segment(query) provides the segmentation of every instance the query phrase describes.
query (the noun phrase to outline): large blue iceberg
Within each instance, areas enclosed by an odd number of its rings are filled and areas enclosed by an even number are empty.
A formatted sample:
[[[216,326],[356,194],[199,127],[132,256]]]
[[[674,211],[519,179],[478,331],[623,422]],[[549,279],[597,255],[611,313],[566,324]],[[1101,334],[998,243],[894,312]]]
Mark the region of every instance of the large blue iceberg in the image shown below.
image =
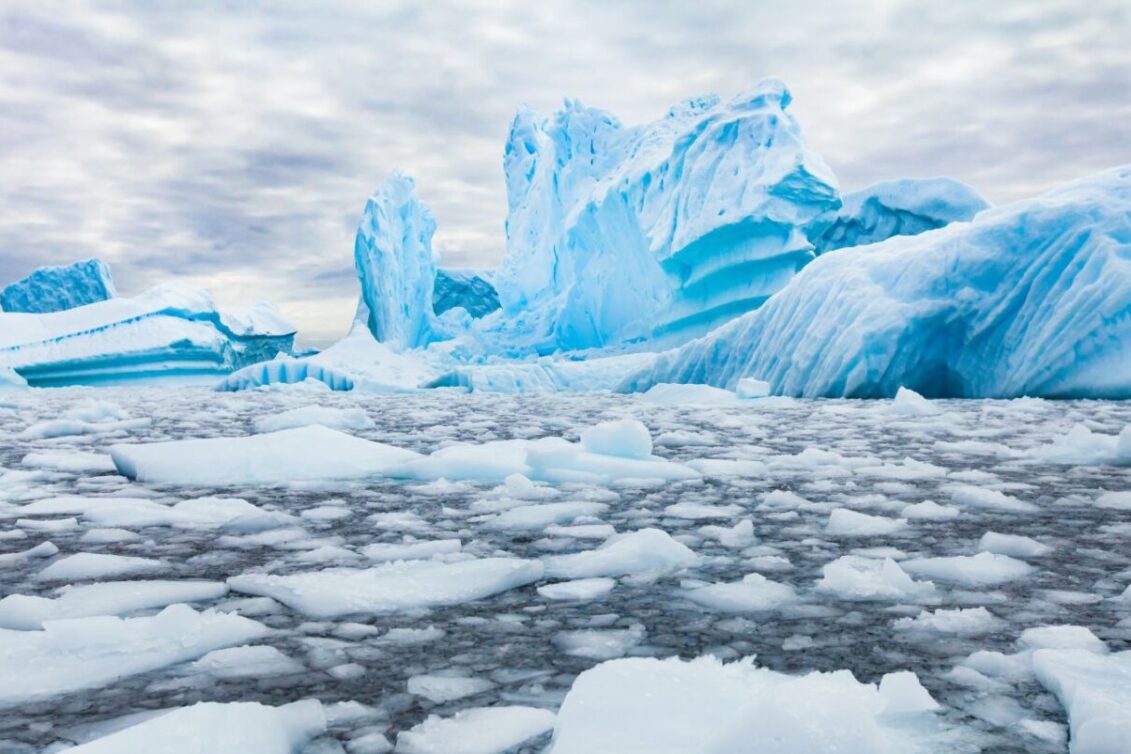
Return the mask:
[[[0,310],[11,313],[40,313],[57,312],[114,298],[116,294],[109,266],[100,259],[87,259],[63,266],[39,268],[26,277],[10,284],[0,291]]]
[[[949,178],[903,179],[879,182],[859,191],[844,195],[842,207],[819,216],[806,231],[816,253],[822,254],[836,249],[878,242],[898,235],[915,235],[956,222],[969,220],[990,205],[970,186]]]
[[[263,304],[243,310],[218,309],[206,292],[193,287],[169,284],[157,287],[135,297],[118,297],[62,311],[46,313],[0,313],[0,373],[14,374],[34,387],[114,384],[139,380],[212,381],[232,370],[291,351],[295,330],[273,307]]]
[[[791,95],[782,82],[770,78],[727,103],[713,96],[690,100],[672,108],[664,119],[628,129],[609,113],[570,102],[550,120],[522,108],[513,121],[505,155],[508,202],[507,253],[494,279],[504,314],[499,322],[510,336],[504,347],[517,352],[524,343],[537,354],[607,347],[643,341],[681,342],[760,305],[815,256],[804,230],[815,218],[840,206],[836,180],[824,162],[807,147],[789,110]]]
[[[375,339],[396,349],[413,348],[426,345],[437,338],[438,325],[433,307],[433,297],[436,275],[436,263],[431,244],[436,224],[431,212],[417,197],[413,178],[396,172],[367,201],[355,240],[355,263],[361,286],[361,296],[357,319],[364,322]]]
[[[655,364],[623,383],[622,390],[642,390],[659,383],[690,382],[733,388],[741,376],[767,380],[776,394],[810,397],[880,397],[893,395],[901,385],[933,397],[1015,397],[1019,396],[1131,398],[1131,167],[1126,165],[1061,187],[1040,197],[981,212],[971,222],[822,255],[762,308],[659,358]]]

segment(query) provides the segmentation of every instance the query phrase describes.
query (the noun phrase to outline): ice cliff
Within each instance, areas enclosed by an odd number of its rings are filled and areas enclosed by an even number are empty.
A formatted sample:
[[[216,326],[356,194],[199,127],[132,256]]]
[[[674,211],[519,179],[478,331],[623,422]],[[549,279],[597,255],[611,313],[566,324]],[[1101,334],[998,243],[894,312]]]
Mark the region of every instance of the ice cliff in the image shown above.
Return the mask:
[[[894,395],[901,385],[934,397],[1131,397],[1131,232],[1131,166],[1123,166],[1060,187],[1040,197],[980,212],[971,222],[822,255],[764,307],[659,358],[656,364],[625,382],[622,389],[639,390],[664,382],[692,382],[731,387],[744,375],[769,381],[775,393],[796,396],[880,397]]]
[[[44,313],[61,311],[113,298],[116,294],[109,267],[103,260],[91,258],[63,266],[39,268],[26,277],[10,284],[0,291],[0,310],[12,313]]]

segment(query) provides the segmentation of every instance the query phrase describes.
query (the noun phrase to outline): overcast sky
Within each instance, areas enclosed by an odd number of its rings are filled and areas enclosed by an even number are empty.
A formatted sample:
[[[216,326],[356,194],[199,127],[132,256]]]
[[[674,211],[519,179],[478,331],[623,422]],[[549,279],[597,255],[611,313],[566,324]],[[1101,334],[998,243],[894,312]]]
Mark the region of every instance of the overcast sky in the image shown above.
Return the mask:
[[[358,290],[352,267],[352,237],[365,199],[394,168],[411,172],[440,224],[435,243],[446,265],[494,266],[503,252],[503,142],[515,108],[522,102],[549,113],[567,96],[613,111],[627,125],[654,119],[680,98],[713,91],[727,98],[769,74],[788,82],[804,133],[850,190],[887,177],[948,175],[975,185],[992,203],[1006,202],[1131,159],[1131,0],[1068,0],[703,2],[540,0],[485,0],[479,3],[309,2],[277,3],[0,1],[0,283],[38,267],[96,255],[111,263],[120,292],[128,295],[172,277],[203,285],[223,304],[274,300],[310,341],[324,344],[345,332]]]

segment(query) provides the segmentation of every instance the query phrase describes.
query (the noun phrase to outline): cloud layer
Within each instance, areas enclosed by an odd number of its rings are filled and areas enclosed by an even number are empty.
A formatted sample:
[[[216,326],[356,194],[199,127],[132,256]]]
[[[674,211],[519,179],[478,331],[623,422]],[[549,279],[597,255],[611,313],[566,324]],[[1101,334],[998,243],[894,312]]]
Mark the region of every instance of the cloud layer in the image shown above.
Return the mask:
[[[1067,0],[929,3],[888,0],[702,3],[565,0],[362,4],[343,2],[276,4],[136,2],[35,2],[0,4],[0,282],[39,267],[97,254],[111,263],[120,290],[127,294],[172,277],[206,286],[225,304],[271,299],[316,343],[341,335],[353,311],[352,235],[365,198],[393,168],[409,171],[439,220],[437,243],[446,264],[491,266],[503,251],[502,143],[516,106],[524,102],[549,112],[567,95],[610,110],[628,124],[653,119],[683,97],[712,90],[727,97],[769,74],[788,81],[807,136],[849,189],[894,176],[949,175],[971,183],[995,203],[1031,195],[1062,181],[1131,160],[1131,3]]]

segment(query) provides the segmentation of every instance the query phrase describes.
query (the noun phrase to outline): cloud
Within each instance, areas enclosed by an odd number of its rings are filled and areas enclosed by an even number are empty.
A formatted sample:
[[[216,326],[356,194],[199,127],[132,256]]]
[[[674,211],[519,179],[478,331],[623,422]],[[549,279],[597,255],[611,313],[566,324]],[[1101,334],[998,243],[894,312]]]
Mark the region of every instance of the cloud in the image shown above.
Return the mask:
[[[877,0],[705,3],[552,0],[541,3],[311,3],[275,10],[258,4],[138,2],[114,3],[15,2],[0,14],[0,281],[37,267],[97,254],[112,263],[120,289],[129,294],[173,276],[206,286],[225,304],[274,299],[311,339],[325,342],[343,333],[353,310],[352,234],[365,198],[393,168],[410,171],[441,224],[436,241],[446,263],[493,266],[504,250],[503,140],[515,107],[524,102],[548,112],[566,95],[612,110],[627,124],[650,120],[686,96],[712,90],[728,96],[771,74],[789,82],[807,136],[849,189],[903,175],[950,175],[973,184],[996,203],[1026,196],[1065,180],[1131,160],[1124,131],[1131,118],[1131,10],[1123,0],[1079,4],[1073,0],[929,3]]]

